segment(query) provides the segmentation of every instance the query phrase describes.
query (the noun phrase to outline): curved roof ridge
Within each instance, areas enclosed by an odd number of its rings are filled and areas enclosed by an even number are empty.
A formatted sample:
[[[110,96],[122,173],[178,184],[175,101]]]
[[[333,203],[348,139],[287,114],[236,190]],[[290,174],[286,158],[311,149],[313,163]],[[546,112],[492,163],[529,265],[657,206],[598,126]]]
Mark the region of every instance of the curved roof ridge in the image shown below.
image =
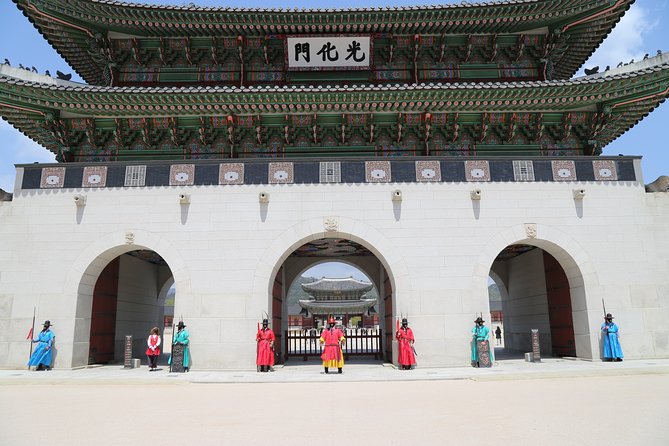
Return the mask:
[[[519,5],[530,3],[538,3],[545,0],[492,0],[480,2],[470,2],[463,0],[459,3],[447,4],[432,4],[398,6],[377,6],[354,8],[270,8],[222,7],[198,6],[194,1],[184,5],[152,4],[133,2],[128,2],[113,0],[89,0],[90,2],[105,5],[147,9],[167,9],[177,11],[184,11],[189,12],[193,11],[204,12],[246,12],[250,13],[267,12],[297,12],[320,13],[343,12],[372,12],[395,11],[410,11],[444,9],[464,9],[497,6]]]

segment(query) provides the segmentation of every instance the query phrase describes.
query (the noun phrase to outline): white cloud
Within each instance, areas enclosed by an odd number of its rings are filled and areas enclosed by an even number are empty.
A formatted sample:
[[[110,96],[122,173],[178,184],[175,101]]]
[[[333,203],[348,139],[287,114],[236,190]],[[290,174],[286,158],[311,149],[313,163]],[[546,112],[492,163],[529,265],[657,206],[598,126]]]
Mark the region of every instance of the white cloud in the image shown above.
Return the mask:
[[[28,138],[15,129],[8,123],[4,120],[0,120],[0,188],[6,191],[10,192],[14,190],[15,172],[14,164],[26,164],[35,162],[46,163],[55,162],[55,158],[54,154]]]
[[[644,39],[653,29],[659,25],[659,20],[653,16],[649,10],[635,4],[630,8],[603,43],[592,56],[584,65],[584,67],[589,67],[599,66],[602,72],[607,65],[614,69],[619,62],[628,63],[633,59],[637,61],[642,59],[645,53],[649,52],[649,49],[645,47]],[[578,75],[582,75],[582,71]]]

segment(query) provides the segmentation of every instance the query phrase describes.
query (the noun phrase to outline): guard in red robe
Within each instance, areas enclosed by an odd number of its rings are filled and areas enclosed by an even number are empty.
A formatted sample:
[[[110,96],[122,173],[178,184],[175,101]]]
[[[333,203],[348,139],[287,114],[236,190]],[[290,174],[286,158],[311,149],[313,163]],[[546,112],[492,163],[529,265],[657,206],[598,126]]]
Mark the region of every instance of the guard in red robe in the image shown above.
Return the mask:
[[[259,329],[256,336],[257,346],[257,357],[256,364],[259,372],[268,372],[274,364],[274,347],[275,335],[272,329],[268,327],[268,319],[263,319],[262,325],[262,329]]]
[[[398,357],[398,362],[401,370],[410,370],[416,363],[415,354],[413,346],[414,342],[414,335],[412,331],[408,326],[408,322],[406,318],[403,318],[401,327],[396,333],[396,338],[398,342],[398,348],[399,352]]]
[[[345,341],[344,333],[340,329],[335,327],[335,319],[331,316],[328,320],[329,327],[321,332],[320,343],[324,346],[321,357],[325,373],[327,374],[330,367],[337,367],[341,375],[344,364],[344,358],[342,348],[342,346]]]

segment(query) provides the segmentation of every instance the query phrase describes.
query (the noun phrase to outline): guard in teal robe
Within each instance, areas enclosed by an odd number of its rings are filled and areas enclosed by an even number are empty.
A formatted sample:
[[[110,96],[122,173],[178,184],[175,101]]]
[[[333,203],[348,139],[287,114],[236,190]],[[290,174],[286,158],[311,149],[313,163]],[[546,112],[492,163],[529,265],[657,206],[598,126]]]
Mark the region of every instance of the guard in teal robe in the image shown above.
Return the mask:
[[[190,366],[189,349],[189,334],[187,330],[185,330],[186,325],[181,320],[177,326],[178,331],[173,340],[173,345],[179,344],[184,346],[183,361],[183,366],[186,372]],[[171,354],[167,364],[172,364],[172,357]]]
[[[479,361],[479,357],[477,347],[477,342],[488,341],[489,333],[490,332],[489,328],[484,325],[484,320],[479,316],[475,321],[476,325],[472,328],[471,356],[471,360],[472,366],[476,367],[480,367]],[[486,366],[489,367],[492,362],[492,353],[489,348],[488,352],[489,360]]]
[[[38,335],[38,340],[32,339],[32,343],[37,343],[36,347],[29,359],[28,366],[37,366],[36,370],[50,370],[53,358],[52,347],[55,337],[54,333],[49,329],[51,325],[49,320],[46,320],[42,331]]]
[[[606,361],[623,361],[623,354],[618,337],[619,328],[613,321],[613,316],[608,312],[605,317],[605,322],[601,327],[603,342],[603,359]]]

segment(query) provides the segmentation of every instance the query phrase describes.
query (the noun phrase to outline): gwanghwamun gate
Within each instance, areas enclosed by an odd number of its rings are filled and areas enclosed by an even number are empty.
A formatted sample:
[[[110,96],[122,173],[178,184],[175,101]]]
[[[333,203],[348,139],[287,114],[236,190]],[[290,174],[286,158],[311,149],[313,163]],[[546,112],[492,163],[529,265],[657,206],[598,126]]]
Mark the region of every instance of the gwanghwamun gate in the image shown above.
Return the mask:
[[[395,319],[407,314],[416,337],[420,366],[467,366],[473,320],[480,314],[490,322],[489,277],[501,290],[505,348],[520,353],[530,350],[530,329],[539,329],[543,356],[601,359],[602,300],[620,325],[625,359],[669,357],[669,196],[665,178],[646,188],[639,155],[601,156],[602,148],[635,125],[669,96],[669,57],[662,55],[581,77],[573,77],[632,4],[631,0],[522,0],[442,6],[325,10],[280,10],[155,6],[104,0],[13,0],[29,22],[87,83],[40,75],[6,65],[0,66],[0,116],[56,155],[57,163],[17,165],[15,191],[0,203],[0,368],[25,368],[28,351],[26,337],[36,307],[39,322],[49,318],[56,336],[54,368],[68,368],[122,361],[125,335],[134,335],[134,356],[142,358],[150,327],[163,326],[167,290],[175,288],[174,314],[188,325],[193,370],[254,368],[257,324],[265,313],[276,333],[280,361],[291,352],[286,339],[293,328],[311,327],[318,319],[310,311],[290,310],[287,290],[307,269],[335,259],[364,271],[379,296],[375,304],[343,318],[380,330],[378,356],[396,362]]]

